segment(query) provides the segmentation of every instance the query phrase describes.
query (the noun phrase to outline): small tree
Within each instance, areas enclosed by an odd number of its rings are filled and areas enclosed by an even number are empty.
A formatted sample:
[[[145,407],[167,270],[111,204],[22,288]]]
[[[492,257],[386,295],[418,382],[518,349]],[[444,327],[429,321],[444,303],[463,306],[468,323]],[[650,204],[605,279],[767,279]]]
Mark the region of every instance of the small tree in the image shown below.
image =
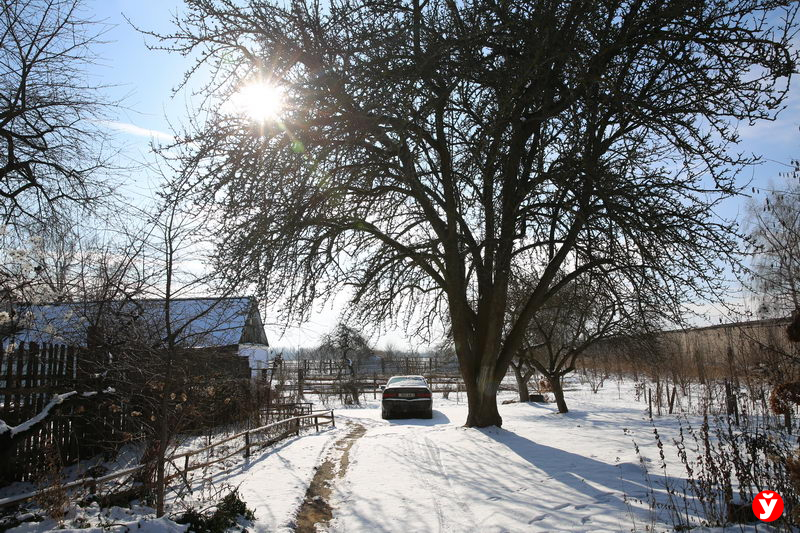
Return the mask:
[[[534,372],[539,372],[548,382],[553,393],[560,413],[568,413],[563,388],[563,378],[575,370],[578,359],[600,341],[614,336],[634,335],[643,331],[648,322],[654,323],[656,314],[653,302],[643,299],[641,293],[627,295],[637,300],[627,299],[618,287],[607,285],[603,279],[590,277],[569,284],[537,313],[527,334],[525,343],[512,364],[518,383],[521,401],[528,401],[527,381]]]
[[[789,173],[777,186],[766,190],[766,194],[762,202],[752,202],[749,207],[752,226],[749,237],[753,261],[750,273],[752,277],[751,289],[759,298],[758,313],[764,316],[775,317],[785,317],[800,308],[800,181],[800,162],[793,161],[794,171]]]
[[[347,395],[346,401],[359,405],[359,390],[356,380],[356,373],[364,359],[370,355],[372,351],[365,337],[358,331],[342,322],[338,322],[333,331],[324,337],[319,348],[320,352],[332,354],[341,362],[337,378]]]

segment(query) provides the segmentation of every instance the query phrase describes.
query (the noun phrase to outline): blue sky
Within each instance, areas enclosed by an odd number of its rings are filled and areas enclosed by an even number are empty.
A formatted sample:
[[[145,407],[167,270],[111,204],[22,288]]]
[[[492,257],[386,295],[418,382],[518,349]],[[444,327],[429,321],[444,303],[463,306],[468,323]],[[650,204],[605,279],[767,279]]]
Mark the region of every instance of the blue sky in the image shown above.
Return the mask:
[[[101,59],[93,74],[100,84],[113,86],[107,90],[115,98],[124,98],[123,107],[108,125],[118,132],[119,141],[125,145],[124,155],[134,163],[145,162],[148,158],[148,142],[168,139],[170,121],[179,121],[186,116],[188,97],[184,94],[172,95],[172,91],[180,81],[189,61],[176,54],[147,50],[146,38],[127,23],[123,14],[143,29],[167,32],[172,28],[171,15],[181,8],[181,0],[91,0],[87,2],[88,15],[109,25],[104,44],[96,49]],[[756,153],[764,158],[764,164],[743,172],[739,179],[752,182],[755,187],[765,187],[788,169],[787,165],[792,158],[800,158],[800,84],[795,84],[778,121],[761,123],[751,127],[741,127],[742,142],[739,149],[747,153]],[[310,322],[298,328],[290,328],[283,338],[279,340],[279,327],[268,328],[272,344],[289,345],[310,345],[335,322],[337,314],[335,305],[316,313]],[[126,181],[126,191],[145,203],[156,184],[145,171],[134,171]],[[745,215],[745,199],[738,199],[725,205],[720,214],[742,220]],[[400,332],[392,331],[381,337],[380,344],[390,341],[402,345],[408,345]],[[272,322],[268,308],[266,322]]]

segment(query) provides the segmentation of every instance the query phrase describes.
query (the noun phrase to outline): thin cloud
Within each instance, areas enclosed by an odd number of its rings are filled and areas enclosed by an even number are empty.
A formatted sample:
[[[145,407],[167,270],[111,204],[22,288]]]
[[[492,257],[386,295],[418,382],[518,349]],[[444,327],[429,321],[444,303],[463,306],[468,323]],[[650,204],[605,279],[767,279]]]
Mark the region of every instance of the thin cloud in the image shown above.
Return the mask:
[[[113,121],[103,121],[103,124],[112,129],[136,136],[173,142],[175,140],[173,135],[156,130],[148,129],[137,126],[133,124]]]

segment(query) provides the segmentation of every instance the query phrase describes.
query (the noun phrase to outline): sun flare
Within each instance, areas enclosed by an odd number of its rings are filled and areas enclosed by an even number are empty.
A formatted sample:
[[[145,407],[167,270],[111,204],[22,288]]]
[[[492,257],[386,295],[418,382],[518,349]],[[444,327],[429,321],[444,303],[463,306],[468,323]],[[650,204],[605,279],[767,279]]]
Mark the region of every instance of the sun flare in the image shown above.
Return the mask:
[[[233,96],[232,101],[233,106],[236,112],[246,115],[252,120],[258,122],[263,122],[278,119],[283,111],[285,103],[285,93],[281,87],[264,82],[254,82],[244,86]]]

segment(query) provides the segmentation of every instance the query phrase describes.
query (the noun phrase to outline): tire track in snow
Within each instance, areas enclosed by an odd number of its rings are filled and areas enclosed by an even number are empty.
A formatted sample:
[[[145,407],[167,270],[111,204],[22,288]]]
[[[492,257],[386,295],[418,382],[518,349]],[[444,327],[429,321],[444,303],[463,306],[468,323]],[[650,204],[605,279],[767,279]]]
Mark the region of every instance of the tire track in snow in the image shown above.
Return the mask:
[[[458,496],[451,480],[441,459],[441,449],[429,437],[425,436],[424,441],[433,463],[436,466],[439,476],[445,480],[449,490],[448,492],[452,495],[451,501],[455,502],[460,508],[462,513],[472,519],[472,513],[470,508],[464,500]],[[474,524],[474,519],[470,521]]]
[[[422,473],[418,466],[422,458],[418,452],[417,447],[416,439],[402,439],[404,454],[408,459],[408,461],[411,466],[411,471],[412,475],[419,485],[429,492],[431,496],[430,500],[434,506],[434,510],[438,524],[438,530],[440,533],[445,531],[446,520],[443,513],[437,495],[430,490],[430,484],[426,482]]]
[[[350,422],[351,430],[334,444],[331,451],[324,461],[319,466],[307,490],[305,498],[297,513],[295,521],[295,531],[302,533],[314,533],[318,530],[318,526],[323,527],[333,519],[333,509],[330,504],[331,486],[335,477],[343,478],[349,464],[349,452],[356,440],[365,434],[366,428],[358,422]]]
[[[425,435],[423,431],[413,431],[413,438],[402,440],[406,453],[413,477],[430,495],[430,500],[433,504],[440,533],[459,531],[472,531],[474,526],[466,526],[461,523],[452,523],[451,518],[457,516],[466,516],[468,523],[475,524],[469,506],[458,496],[441,459],[441,450],[435,442]],[[443,492],[449,496],[443,499],[438,496]],[[443,490],[434,490],[434,487],[441,487]],[[451,509],[454,505],[458,509]]]

